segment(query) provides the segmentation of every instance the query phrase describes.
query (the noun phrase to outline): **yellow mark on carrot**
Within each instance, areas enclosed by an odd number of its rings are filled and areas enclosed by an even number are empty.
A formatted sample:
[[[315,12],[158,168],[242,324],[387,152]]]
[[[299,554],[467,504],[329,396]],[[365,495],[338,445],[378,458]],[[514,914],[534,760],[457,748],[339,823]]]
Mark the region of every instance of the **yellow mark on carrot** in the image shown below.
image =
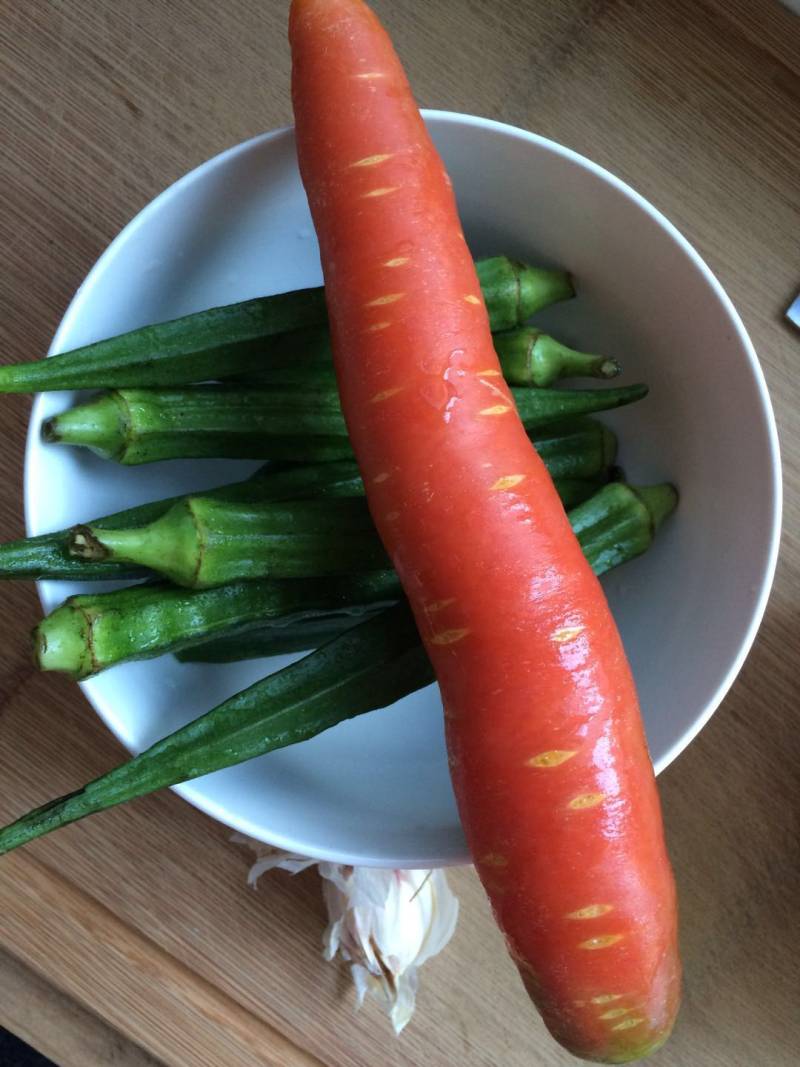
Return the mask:
[[[370,398],[370,403],[376,403],[381,402],[401,392],[404,388],[404,386],[399,386],[390,388],[377,393]]]
[[[455,602],[455,598],[453,597],[431,602],[425,605],[425,610],[427,614],[432,614],[440,611],[451,605]]]
[[[607,914],[613,910],[613,906],[609,904],[592,904],[567,914],[566,918],[573,920],[587,920],[596,918]]]
[[[382,322],[375,323],[366,328],[364,332],[366,333],[377,332],[387,328],[391,325],[391,321],[380,321]]]
[[[406,264],[410,261],[410,257],[399,256],[388,260],[383,263],[383,266],[391,268],[399,267]]]
[[[631,1017],[613,1026],[611,1029],[615,1031],[621,1031],[631,1029],[639,1025],[644,1022],[644,1017]]]
[[[445,630],[433,635],[430,639],[431,643],[440,646],[444,646],[454,644],[463,639],[470,632],[468,628],[453,628],[455,629]]]
[[[578,947],[585,950],[598,950],[610,947],[622,940],[623,934],[605,934],[595,936],[578,943]]]
[[[595,807],[602,803],[605,798],[606,794],[602,793],[587,793],[576,796],[570,800],[567,806],[573,810],[583,810]]]
[[[396,191],[400,187],[394,186],[396,187],[379,187],[362,194],[362,198],[372,198],[381,197]]]
[[[526,765],[535,768],[549,768],[559,766],[577,754],[577,750],[549,750],[540,753],[530,758],[526,761]]]
[[[477,413],[482,416],[495,416],[504,414],[512,410],[509,405],[495,405],[481,410]]]
[[[476,305],[480,305],[480,298],[472,294],[468,294],[464,296],[464,301],[471,304]]]
[[[402,293],[392,293],[383,295],[373,299],[365,304],[364,307],[375,307],[388,305],[396,302],[402,299],[407,294],[400,292]]]
[[[616,993],[618,994],[601,994],[591,998],[591,1003],[595,1005],[602,1005],[610,1003],[623,998],[623,994]]]
[[[386,72],[365,72],[356,74],[353,76],[355,79],[364,80],[377,79],[387,77]]]
[[[502,372],[499,370],[491,368],[477,372],[478,377],[500,377]]]
[[[390,472],[382,472],[375,476],[372,480],[374,484],[380,484],[386,481],[390,476]]]
[[[604,1020],[612,1020],[620,1018],[628,1014],[633,1010],[632,1008],[618,1007],[609,1010],[599,1015],[599,1019]]]
[[[504,868],[508,866],[508,858],[498,853],[488,853],[479,859],[479,863],[485,866],[496,868]]]
[[[499,477],[489,489],[493,491],[500,491],[512,488],[524,481],[526,476],[523,474],[517,474]]]
[[[373,166],[392,158],[393,153],[386,153],[384,154],[377,154],[360,159],[350,164],[350,168],[357,168]]]
[[[581,634],[585,628],[583,625],[568,627],[562,627],[556,630],[552,633],[551,638],[555,643],[565,643],[573,640]]]

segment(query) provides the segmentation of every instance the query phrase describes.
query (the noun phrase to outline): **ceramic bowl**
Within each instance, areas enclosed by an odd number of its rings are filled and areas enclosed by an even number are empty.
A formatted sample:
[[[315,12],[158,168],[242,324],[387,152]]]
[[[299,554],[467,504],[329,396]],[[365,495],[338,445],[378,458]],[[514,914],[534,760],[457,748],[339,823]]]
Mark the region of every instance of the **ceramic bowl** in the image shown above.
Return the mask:
[[[525,131],[471,116],[427,111],[426,120],[453,179],[468,240],[475,255],[501,252],[573,271],[579,296],[542,314],[538,321],[568,343],[615,356],[625,367],[624,381],[646,381],[651,390],[648,400],[607,418],[620,436],[620,456],[629,480],[641,483],[671,480],[680,487],[681,505],[649,553],[603,581],[637,680],[652,757],[660,772],[689,744],[723,698],[743,663],[762,617],[775,566],[780,516],[779,458],[772,410],[755,352],[731,301],[693,248],[659,212],[613,175],[563,147]],[[78,291],[56,334],[51,351],[58,352],[145,324],[258,295],[321,283],[318,250],[296,163],[292,129],[262,135],[225,152],[191,172],[148,205],[109,246]],[[354,864],[425,867],[469,862],[448,777],[438,690],[433,686],[389,708],[346,723],[309,742],[178,787],[178,793],[202,810],[249,836],[310,856]],[[188,489],[237,480],[257,464],[190,461],[121,469],[83,451],[41,444],[41,422],[76,399],[64,393],[40,396],[33,406],[25,485],[28,531],[35,534]],[[134,753],[292,658],[217,666],[184,666],[169,657],[115,668],[83,685],[84,694],[115,735]],[[42,581],[41,600],[48,611],[79,587]]]

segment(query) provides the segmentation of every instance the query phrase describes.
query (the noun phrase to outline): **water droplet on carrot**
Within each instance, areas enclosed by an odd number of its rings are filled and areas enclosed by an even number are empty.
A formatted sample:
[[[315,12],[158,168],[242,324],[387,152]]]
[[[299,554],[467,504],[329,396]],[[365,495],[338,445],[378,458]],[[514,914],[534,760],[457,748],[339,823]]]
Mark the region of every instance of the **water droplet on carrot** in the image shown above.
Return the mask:
[[[420,393],[423,399],[434,408],[438,410],[442,410],[446,407],[453,394],[452,387],[445,381],[439,378],[431,377],[422,383],[420,387]]]

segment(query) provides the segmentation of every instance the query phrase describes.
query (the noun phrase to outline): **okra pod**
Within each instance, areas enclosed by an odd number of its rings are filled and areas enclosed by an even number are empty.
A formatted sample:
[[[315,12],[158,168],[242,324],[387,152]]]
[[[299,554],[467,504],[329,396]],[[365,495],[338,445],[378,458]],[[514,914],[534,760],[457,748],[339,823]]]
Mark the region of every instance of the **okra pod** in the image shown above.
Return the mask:
[[[239,636],[224,636],[190,646],[174,654],[178,660],[185,663],[227,663],[309,651],[318,648],[356,626],[374,612],[367,608],[361,617],[349,617],[343,614],[306,620],[284,626],[269,625],[253,629]]]
[[[660,485],[637,489],[620,482],[607,485],[590,495],[581,506],[574,506],[569,513],[570,520],[583,551],[596,573],[600,575],[643,553],[651,545],[657,529],[677,504],[677,494],[671,485]],[[306,620],[284,629],[271,626],[251,629],[242,639],[221,637],[187,647],[176,656],[183,662],[227,662],[304,651],[318,646],[313,643],[333,638],[356,623],[340,617],[323,627],[307,627]]]
[[[240,389],[221,386],[200,386],[177,390],[115,390],[45,421],[42,434],[47,441],[84,446],[104,457],[129,466],[168,459],[208,457],[286,459],[286,438],[291,439],[295,460],[312,461],[321,458],[317,450],[322,437],[323,447],[336,453],[325,458],[345,458],[352,455],[336,389]],[[511,391],[523,423],[530,432],[565,418],[607,410],[635,402],[648,394],[646,385],[632,385],[624,387],[589,390],[568,390],[515,388]]]
[[[65,672],[78,679],[89,677],[118,663],[186,650],[186,658],[190,660],[193,645],[213,646],[211,659],[241,659],[313,649],[354,625],[365,615],[400,598],[400,583],[392,570],[328,578],[242,581],[206,590],[190,590],[161,583],[142,584],[120,590],[69,597],[33,630],[34,656],[39,669]],[[569,479],[555,482],[564,502],[588,498],[599,485],[600,475],[592,479]]]
[[[249,479],[242,482],[202,491],[203,497],[233,502],[250,502],[314,497],[363,496],[363,486],[355,461],[351,460],[336,463],[280,468],[273,465],[264,466]],[[119,561],[79,559],[69,554],[70,528],[51,533],[0,544],[0,579],[57,579],[83,581],[127,578],[145,574],[143,569]],[[185,499],[185,494],[162,500],[147,503],[91,521],[88,525],[96,529],[126,529],[147,525],[163,515],[178,501]]]
[[[123,661],[151,658],[224,635],[229,642],[246,644],[249,629],[261,629],[270,621],[277,641],[286,631],[296,634],[304,623],[308,634],[336,634],[371,612],[390,605],[401,597],[401,585],[393,570],[316,579],[242,581],[207,590],[189,590],[163,583],[147,583],[109,592],[71,596],[33,630],[34,658],[40,670],[63,672],[82,680]]]
[[[405,605],[398,605],[373,617],[307,657],[261,681],[150,747],[139,755],[73,793],[36,809],[0,831],[0,855],[86,816],[146,794],[311,738],[344,720],[390,704],[433,680],[432,670],[417,635],[413,618]]]
[[[569,479],[583,480],[597,478],[614,459],[617,442],[612,432],[592,418],[577,418],[549,425],[531,436],[552,477],[557,480],[566,508],[580,501],[584,486],[569,487]],[[293,465],[282,469],[267,465],[250,481],[209,491],[203,490],[202,495],[234,500],[255,501],[363,495],[363,488],[355,460],[351,459],[305,466]],[[121,562],[77,559],[68,553],[70,530],[61,531],[0,545],[0,578],[67,579],[84,581],[121,578],[142,574],[143,570]],[[147,504],[88,522],[92,528],[127,528],[145,525],[162,515],[183,496]]]
[[[564,378],[590,377],[608,379],[615,377],[621,372],[616,360],[575,350],[562,344],[552,337],[532,327],[519,327],[494,335],[494,344],[506,382],[514,386],[547,387]],[[316,327],[277,336],[265,342],[264,358],[250,371],[236,377],[236,381],[253,385],[310,389],[335,388],[336,384],[329,334],[326,327]]]
[[[276,455],[276,437],[292,439],[294,456],[301,461],[317,461],[321,459],[315,438],[323,437],[324,460],[352,457],[336,389],[299,394],[294,390],[239,389],[222,385],[189,387],[176,390],[116,390],[94,398],[47,420],[41,430],[44,441],[84,446],[104,458],[126,465],[135,465],[176,458],[286,458]],[[309,438],[309,449],[303,450],[303,439]]]
[[[150,792],[200,776],[310,738],[350,718],[386,706],[430,683],[434,676],[407,605],[403,602],[370,618],[304,658],[271,675],[158,742],[144,752],[78,790],[39,807],[0,830],[0,855],[75,821]],[[611,499],[615,508],[631,506],[631,514],[643,517],[650,537],[677,500],[673,488],[665,485],[620,495],[617,484],[606,487],[584,505],[576,523],[585,539],[595,520],[602,523]],[[586,541],[584,550],[598,573],[613,557],[588,555],[601,549],[602,537]],[[638,536],[631,544],[632,555],[640,552],[642,541]]]
[[[80,525],[73,530],[68,551],[74,555],[88,560],[111,559],[143,566],[184,587],[200,589],[264,577],[302,578],[387,569],[390,565],[374,527],[364,498],[275,502],[230,502],[193,495],[172,506],[169,511],[149,525],[130,529],[102,529]]]
[[[284,332],[328,323],[322,287],[289,292],[205,310],[163,323],[150,325],[43,360],[0,367],[0,392],[20,392],[131,387],[136,388],[168,387],[238,374],[262,364],[265,353],[264,340]],[[503,257],[497,257],[477,262],[476,266],[494,329],[508,329],[522,323],[543,306],[574,295],[568,273],[537,268]]]

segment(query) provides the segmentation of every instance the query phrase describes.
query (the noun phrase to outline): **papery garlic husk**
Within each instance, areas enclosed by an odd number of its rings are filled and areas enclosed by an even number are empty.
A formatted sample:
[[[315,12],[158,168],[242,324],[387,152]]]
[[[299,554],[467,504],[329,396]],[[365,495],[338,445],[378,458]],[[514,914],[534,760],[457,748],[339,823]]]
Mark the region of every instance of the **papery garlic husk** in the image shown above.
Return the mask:
[[[347,866],[322,862],[265,846],[237,834],[233,840],[253,847],[258,857],[248,876],[249,884],[254,885],[262,874],[278,867],[294,874],[316,865],[323,880],[323,891],[330,921],[322,938],[325,958],[331,960],[338,954],[350,964],[359,1006],[368,992],[382,1005],[398,1035],[413,1016],[418,982],[418,968],[445,947],[454,933],[458,916],[458,902],[450,888],[443,870],[406,870]]]

